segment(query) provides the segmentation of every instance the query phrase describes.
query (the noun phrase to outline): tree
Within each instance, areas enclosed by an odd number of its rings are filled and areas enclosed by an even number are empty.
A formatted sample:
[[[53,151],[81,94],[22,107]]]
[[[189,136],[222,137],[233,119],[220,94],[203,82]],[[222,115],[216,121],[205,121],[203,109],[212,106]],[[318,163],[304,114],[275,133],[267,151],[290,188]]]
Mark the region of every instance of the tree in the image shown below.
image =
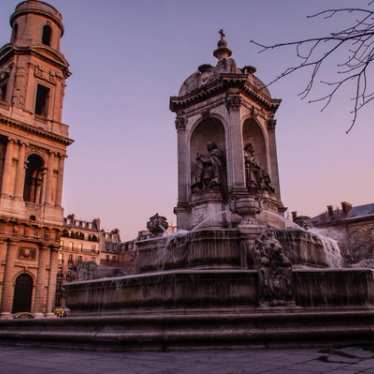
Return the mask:
[[[261,48],[259,53],[294,45],[299,63],[285,69],[268,84],[268,86],[299,70],[310,69],[310,74],[305,87],[299,94],[302,99],[309,98],[316,83],[320,83],[328,87],[327,93],[319,97],[309,100],[309,102],[323,102],[322,111],[330,104],[336,93],[349,83],[353,84],[352,107],[351,111],[352,121],[346,133],[350,132],[356,124],[360,110],[374,100],[374,91],[370,91],[369,70],[374,60],[374,10],[369,8],[374,4],[374,0],[368,2],[368,8],[345,8],[327,9],[307,17],[316,18],[321,17],[326,20],[335,18],[344,15],[350,15],[351,20],[349,25],[338,31],[324,36],[268,45],[251,40],[251,43]],[[331,81],[319,80],[321,73],[321,67],[333,61],[341,52],[345,52],[346,57],[337,64],[337,71],[338,79]]]

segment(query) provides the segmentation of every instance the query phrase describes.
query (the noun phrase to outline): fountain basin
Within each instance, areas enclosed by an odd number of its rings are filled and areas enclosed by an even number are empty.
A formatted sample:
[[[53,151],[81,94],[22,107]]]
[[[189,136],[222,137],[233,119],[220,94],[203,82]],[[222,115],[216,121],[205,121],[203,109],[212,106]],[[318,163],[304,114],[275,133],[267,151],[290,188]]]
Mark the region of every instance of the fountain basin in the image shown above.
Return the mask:
[[[157,311],[161,309],[184,309],[206,307],[204,308],[226,306],[257,306],[257,272],[253,270],[242,270],[178,270],[148,273],[114,278],[106,278],[94,281],[87,281],[73,282],[65,285],[65,294],[66,304],[72,315],[103,314],[111,314],[126,313],[130,311],[142,310]]]
[[[314,234],[304,230],[298,229],[287,229],[283,230],[275,230],[275,235],[281,244],[285,254],[290,260],[293,265],[301,265],[315,267],[329,267],[332,265],[328,257],[322,241]]]
[[[137,243],[138,249],[137,268],[138,272],[142,272],[153,271],[161,269],[172,269],[202,267],[226,267],[238,268],[241,264],[241,243],[249,238],[236,229],[212,229],[197,231],[175,236],[171,238],[159,238],[143,241]]]
[[[249,232],[243,232],[239,229],[203,229],[193,232],[187,232],[180,235],[150,239],[137,242],[138,251],[137,264],[137,273],[171,269],[199,268],[203,267],[216,268],[234,268],[245,267],[254,268],[253,245],[255,239],[264,228],[257,227]],[[274,230],[275,236],[281,244],[284,252],[293,265],[298,265],[325,268],[333,265],[320,238],[314,234],[304,230],[296,229],[285,229],[283,230]]]
[[[73,316],[122,314],[133,313],[162,313],[168,310],[178,310],[184,313],[202,308],[207,312],[221,308],[227,308],[234,310],[241,308],[248,308],[255,312],[261,313],[265,310],[272,311],[273,309],[260,304],[262,292],[257,271],[236,269],[230,270],[201,270],[185,269],[150,273],[88,281],[73,282],[65,285],[65,292],[66,304]],[[306,270],[292,270],[292,281],[293,301],[285,306],[288,310],[329,309],[336,309],[367,308],[374,303],[374,282],[373,271],[368,269],[310,269]]]

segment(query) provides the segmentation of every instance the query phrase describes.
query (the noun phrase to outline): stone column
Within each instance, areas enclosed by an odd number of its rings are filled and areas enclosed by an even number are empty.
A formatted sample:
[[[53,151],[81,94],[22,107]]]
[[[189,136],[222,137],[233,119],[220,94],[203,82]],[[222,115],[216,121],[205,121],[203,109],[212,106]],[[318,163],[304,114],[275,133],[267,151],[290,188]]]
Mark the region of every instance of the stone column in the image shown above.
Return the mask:
[[[13,196],[13,191],[12,189],[14,181],[13,182],[12,164],[14,155],[16,139],[9,138],[8,140],[5,159],[3,176],[2,187],[2,195],[5,196],[9,197]]]
[[[62,203],[63,186],[64,168],[65,155],[58,154],[58,177],[57,188],[56,193],[55,206],[61,207]]]
[[[3,295],[4,290],[3,288],[5,273],[6,260],[7,252],[7,247],[8,245],[6,240],[2,239],[0,239],[0,309],[2,305]],[[1,308],[0,311],[1,313]]]
[[[178,115],[175,122],[176,126],[178,142],[178,200],[181,204],[187,202],[187,158],[186,129],[187,120],[185,116]]]
[[[228,114],[228,121],[230,129],[230,134],[228,148],[232,151],[231,157],[227,157],[228,161],[228,172],[231,177],[227,179],[232,183],[228,186],[231,191],[246,189],[244,160],[242,131],[240,115],[241,99],[240,95],[228,95],[226,98],[226,106]]]
[[[178,113],[175,123],[177,132],[178,150],[178,202],[177,207],[173,210],[177,217],[177,227],[181,229],[189,229],[190,224],[188,218],[188,185],[187,170],[188,166],[187,153],[187,146],[186,131],[187,119],[183,113]]]
[[[15,262],[17,257],[18,243],[14,241],[8,241],[6,258],[4,275],[2,289],[3,289],[2,296],[1,312],[0,316],[4,319],[11,318],[12,308],[14,289],[14,268]]]
[[[279,201],[281,200],[280,189],[279,173],[278,164],[277,154],[276,141],[275,132],[276,124],[276,120],[273,118],[267,120],[267,126],[269,138],[269,144],[271,172],[270,171],[271,178],[275,191],[277,197]]]
[[[41,204],[45,204],[47,200],[48,186],[48,170],[47,168],[43,168],[42,175],[42,180],[40,188],[40,194],[39,203]]]
[[[46,196],[46,200],[45,202],[49,205],[53,205],[54,201],[53,200],[53,183],[54,185],[53,176],[53,171],[55,159],[55,154],[54,152],[50,152],[49,154],[47,170],[47,177]]]
[[[33,305],[33,313],[35,317],[43,317],[46,312],[47,308],[47,292],[48,280],[47,267],[49,263],[50,249],[46,245],[42,245],[39,249],[38,264],[38,270],[36,279],[35,290],[35,295]]]
[[[58,247],[52,247],[50,250],[49,276],[48,284],[47,307],[47,316],[51,317],[54,316],[53,311],[55,304],[56,284],[57,280],[58,266]]]
[[[16,178],[15,195],[16,199],[21,200],[23,200],[23,195],[25,179],[25,170],[26,170],[25,166],[26,144],[22,142],[19,145],[18,163],[17,168]]]

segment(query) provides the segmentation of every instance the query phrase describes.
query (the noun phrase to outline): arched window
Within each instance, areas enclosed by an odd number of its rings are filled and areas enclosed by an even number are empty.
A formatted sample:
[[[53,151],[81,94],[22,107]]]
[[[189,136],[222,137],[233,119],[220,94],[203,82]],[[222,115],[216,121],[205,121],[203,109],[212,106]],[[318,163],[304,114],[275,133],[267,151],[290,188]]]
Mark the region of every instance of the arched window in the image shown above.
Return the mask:
[[[14,43],[16,41],[18,33],[18,25],[16,22],[13,27],[12,41],[10,42]]]
[[[23,273],[17,277],[15,284],[13,302],[12,313],[31,312],[32,296],[33,286],[33,280],[31,276],[25,273]]]
[[[7,92],[9,77],[9,73],[7,72],[3,72],[1,73],[0,74],[0,101],[6,101],[7,96]]]
[[[26,202],[30,202],[38,204],[42,203],[43,179],[44,165],[44,161],[40,156],[33,154],[28,157],[26,165],[27,165],[26,170],[24,189],[24,199]]]
[[[42,43],[45,45],[50,46],[51,44],[52,30],[50,26],[49,25],[45,25],[43,28],[42,37]]]

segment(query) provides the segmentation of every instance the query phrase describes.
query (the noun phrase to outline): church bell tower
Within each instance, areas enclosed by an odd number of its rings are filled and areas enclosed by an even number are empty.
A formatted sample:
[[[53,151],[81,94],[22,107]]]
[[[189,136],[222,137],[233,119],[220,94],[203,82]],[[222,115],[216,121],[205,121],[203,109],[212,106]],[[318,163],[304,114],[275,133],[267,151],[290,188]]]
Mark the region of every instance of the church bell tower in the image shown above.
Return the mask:
[[[62,122],[62,114],[65,83],[70,74],[68,62],[60,50],[60,41],[64,33],[62,16],[58,10],[43,1],[30,0],[19,3],[9,20],[12,30],[10,41],[0,49],[0,261],[0,312],[4,318],[18,313],[29,312],[36,316],[46,315],[52,311],[54,300],[60,231],[63,223],[62,194],[64,169],[67,148],[72,142],[68,133],[68,126]]]
[[[270,92],[255,74],[256,70],[253,66],[238,67],[221,29],[220,39],[213,54],[217,61],[215,65],[204,64],[184,81],[177,96],[170,98],[170,109],[177,114],[176,123],[178,142],[178,202],[176,210],[178,228],[190,230],[199,227],[226,227],[241,223],[241,227],[259,224],[281,227],[284,208],[281,201],[275,133],[276,125],[275,114],[282,100],[272,98]]]

